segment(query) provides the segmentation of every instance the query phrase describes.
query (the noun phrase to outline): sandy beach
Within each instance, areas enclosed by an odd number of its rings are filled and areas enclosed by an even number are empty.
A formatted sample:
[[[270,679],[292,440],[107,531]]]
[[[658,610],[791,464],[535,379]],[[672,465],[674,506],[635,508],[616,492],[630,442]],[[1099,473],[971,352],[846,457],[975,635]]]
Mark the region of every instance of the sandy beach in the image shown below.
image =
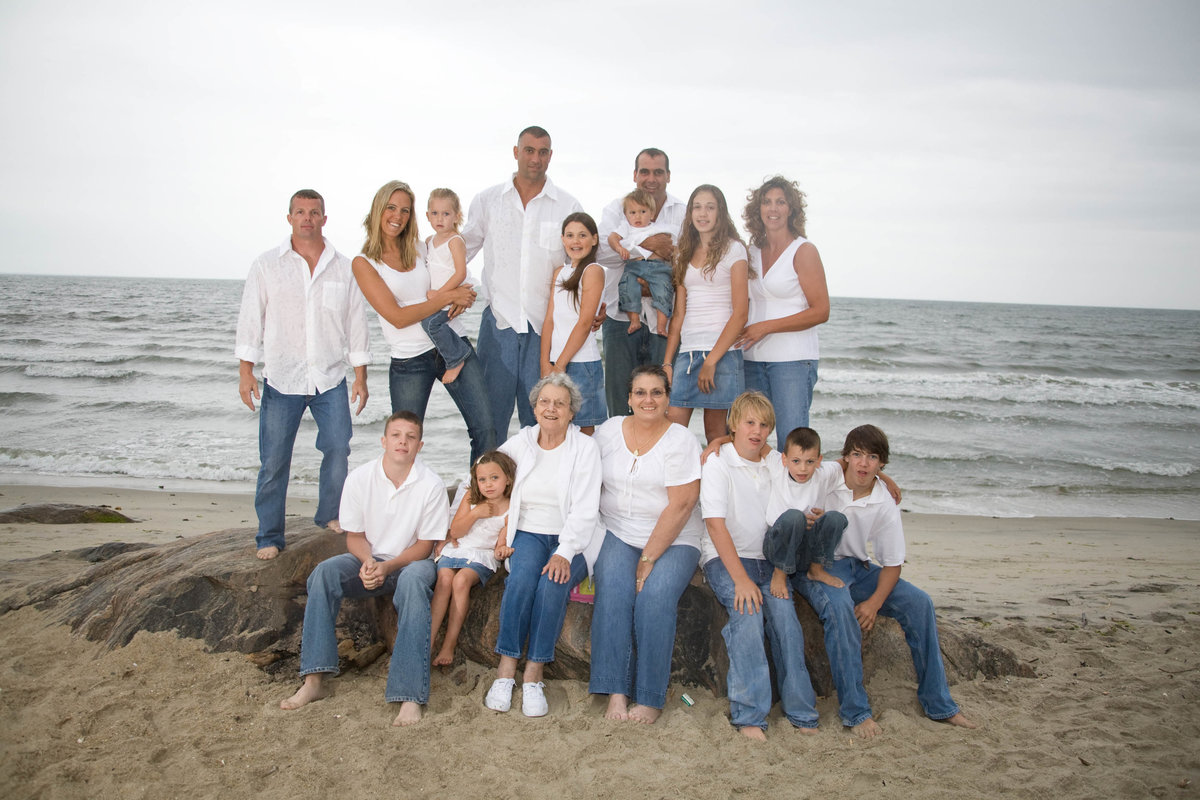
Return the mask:
[[[1102,518],[1009,519],[905,514],[909,561],[903,574],[929,592],[943,617],[974,625],[987,640],[1010,648],[1036,671],[1037,678],[977,679],[952,686],[955,698],[981,729],[965,732],[923,718],[912,685],[901,672],[876,674],[867,687],[885,736],[867,743],[854,738],[838,723],[834,698],[821,698],[822,727],[815,737],[800,736],[774,711],[765,746],[745,741],[728,724],[726,701],[702,689],[673,686],[663,717],[655,727],[606,722],[581,681],[550,681],[550,716],[534,720],[482,708],[489,671],[473,664],[434,673],[431,700],[424,721],[407,730],[388,727],[395,712],[382,702],[386,660],[336,679],[334,696],[291,713],[277,706],[297,685],[293,677],[272,678],[238,654],[205,652],[201,643],[169,633],[139,634],[129,646],[108,651],[28,608],[0,615],[0,795],[7,798],[276,797],[356,796],[725,798],[744,795],[815,796],[1088,798],[1193,797],[1200,782],[1200,577],[1200,522]],[[101,488],[0,485],[0,508],[39,502],[106,503],[139,521],[123,525],[0,525],[0,560],[8,561],[113,541],[162,542],[228,528],[253,528],[251,496]],[[311,501],[289,502],[289,513],[311,514]],[[696,702],[691,708],[679,700],[685,690]]]

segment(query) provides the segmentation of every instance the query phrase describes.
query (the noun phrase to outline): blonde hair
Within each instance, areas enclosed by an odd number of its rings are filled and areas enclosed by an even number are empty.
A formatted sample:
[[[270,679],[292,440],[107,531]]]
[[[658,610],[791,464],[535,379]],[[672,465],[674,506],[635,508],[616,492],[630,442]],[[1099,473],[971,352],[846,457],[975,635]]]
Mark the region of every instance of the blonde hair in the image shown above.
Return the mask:
[[[622,203],[622,210],[626,211],[631,202],[649,209],[652,214],[656,211],[657,205],[653,197],[648,193],[641,189],[635,189],[624,197]]]
[[[731,435],[741,421],[748,415],[753,413],[760,416],[763,423],[770,429],[775,429],[775,412],[771,402],[762,392],[751,390],[743,393],[734,400],[729,410],[727,418],[727,426]]]
[[[427,210],[430,208],[434,199],[443,199],[449,201],[455,216],[453,224],[454,231],[457,233],[463,217],[460,200],[457,194],[452,190],[448,188],[439,187],[432,190],[427,201]]]
[[[798,184],[780,175],[776,175],[766,180],[760,187],[749,194],[743,216],[752,246],[762,248],[766,243],[765,229],[761,216],[761,207],[768,192],[772,189],[780,189],[789,207],[789,214],[787,222],[788,229],[793,237],[805,237],[806,217],[805,209],[806,205],[805,194],[799,189]]]
[[[415,196],[410,186],[400,180],[393,180],[383,185],[375,194],[370,210],[363,223],[367,235],[362,248],[363,255],[372,260],[381,260],[384,249],[384,236],[381,230],[382,215],[391,197],[398,190],[408,195],[410,206],[415,204]],[[416,265],[418,233],[416,217],[410,214],[409,221],[398,237],[402,271],[410,270]]]
[[[717,221],[709,247],[705,263],[701,268],[703,275],[710,279],[720,261],[726,253],[731,242],[742,240],[729,214],[728,206],[724,195],[718,187],[708,184],[704,184],[697,187],[689,196],[685,218],[680,234],[673,264],[673,280],[676,286],[682,286],[693,255],[700,243],[699,233],[692,222],[692,206],[699,193],[707,192],[713,195],[718,205]]]

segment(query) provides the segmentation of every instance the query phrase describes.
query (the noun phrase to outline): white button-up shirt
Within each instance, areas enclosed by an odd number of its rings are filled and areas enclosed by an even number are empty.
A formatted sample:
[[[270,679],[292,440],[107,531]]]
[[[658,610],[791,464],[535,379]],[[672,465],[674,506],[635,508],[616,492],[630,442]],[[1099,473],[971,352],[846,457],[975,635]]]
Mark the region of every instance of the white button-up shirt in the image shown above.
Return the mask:
[[[624,196],[612,200],[604,209],[599,224],[600,247],[597,260],[605,269],[605,285],[602,300],[607,306],[607,315],[614,320],[628,321],[628,316],[618,308],[618,288],[624,267],[624,261],[608,244],[608,237],[626,222],[624,215]],[[687,210],[686,202],[668,193],[666,201],[655,219],[655,224],[668,228],[677,241]],[[652,309],[643,315],[643,323],[653,327],[657,318]],[[657,331],[664,336],[667,331]],[[643,303],[644,311],[649,306]]]
[[[329,390],[345,379],[347,362],[352,368],[370,363],[365,301],[351,273],[351,263],[326,240],[324,249],[311,275],[307,261],[292,249],[290,237],[279,246],[262,254],[254,261],[245,284],[237,328],[235,354],[238,359],[252,363],[263,362],[263,379],[283,394],[312,395]]]
[[[540,334],[548,303],[552,271],[566,260],[561,240],[562,219],[583,208],[576,199],[556,186],[547,178],[542,190],[523,207],[519,194],[511,179],[479,193],[470,204],[467,224],[462,232],[468,262],[482,250],[485,261],[481,277],[484,298],[492,310],[499,328],[524,332],[528,323]]]

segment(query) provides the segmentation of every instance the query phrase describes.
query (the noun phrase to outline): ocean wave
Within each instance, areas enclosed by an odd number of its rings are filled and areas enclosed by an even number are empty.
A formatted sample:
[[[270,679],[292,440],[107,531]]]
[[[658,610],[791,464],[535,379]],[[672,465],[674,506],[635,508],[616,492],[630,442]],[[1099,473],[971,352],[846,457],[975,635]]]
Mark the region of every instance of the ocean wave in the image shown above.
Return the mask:
[[[138,478],[162,478],[192,480],[252,482],[257,479],[257,468],[243,468],[197,464],[187,464],[180,461],[161,462],[153,461],[136,461],[120,462],[110,459],[91,456],[68,456],[60,455],[0,453],[0,470],[18,469],[48,475],[89,476],[124,476]]]
[[[31,364],[23,370],[26,376],[33,377],[71,379],[80,378],[112,382],[125,381],[144,375],[141,371],[125,369],[114,369],[82,364]]]

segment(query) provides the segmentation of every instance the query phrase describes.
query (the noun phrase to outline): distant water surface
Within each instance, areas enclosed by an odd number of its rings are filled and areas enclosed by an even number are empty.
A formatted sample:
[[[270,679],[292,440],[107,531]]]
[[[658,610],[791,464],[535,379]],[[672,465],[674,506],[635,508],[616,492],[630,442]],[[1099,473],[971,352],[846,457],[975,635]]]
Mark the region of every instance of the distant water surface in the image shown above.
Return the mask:
[[[831,320],[820,328],[822,355],[812,422],[829,450],[837,448],[848,429],[868,421],[888,432],[894,456],[888,469],[905,490],[904,507],[915,511],[1006,516],[1079,515],[1200,518],[1200,312],[834,298]],[[239,402],[233,342],[242,281],[0,276],[0,479],[51,483],[84,480],[117,485],[252,491],[257,469],[257,418]],[[461,419],[441,386],[435,386],[426,422],[424,460],[448,481],[465,469],[469,450]],[[352,465],[373,458],[388,406],[386,349],[372,313],[371,400],[355,423]],[[319,465],[314,424],[306,417],[293,458],[294,492],[313,494]],[[470,312],[466,329],[475,334],[479,313]]]

